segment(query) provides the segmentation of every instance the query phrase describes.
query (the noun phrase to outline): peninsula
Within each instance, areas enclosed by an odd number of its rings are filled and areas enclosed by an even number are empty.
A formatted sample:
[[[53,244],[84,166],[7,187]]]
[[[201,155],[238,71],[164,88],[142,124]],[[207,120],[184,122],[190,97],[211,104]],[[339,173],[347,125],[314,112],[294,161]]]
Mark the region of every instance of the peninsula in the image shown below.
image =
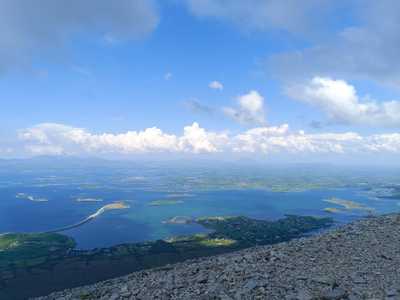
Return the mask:
[[[352,299],[400,299],[400,256],[398,245],[400,238],[400,214],[366,218],[362,220],[313,237],[298,239],[274,245],[255,247],[233,253],[193,260],[148,271],[143,271],[91,285],[63,291],[38,299],[42,300],[65,299],[98,299],[102,297],[108,299],[267,299],[275,300],[288,299],[325,299],[329,300]]]
[[[64,231],[72,229],[83,225],[93,220],[101,215],[107,211],[112,210],[126,209],[130,207],[129,205],[121,201],[120,202],[116,202],[109,204],[106,205],[97,210],[94,214],[89,215],[88,217],[77,223],[63,227],[57,229],[51,230],[44,232],[45,233],[55,233]]]

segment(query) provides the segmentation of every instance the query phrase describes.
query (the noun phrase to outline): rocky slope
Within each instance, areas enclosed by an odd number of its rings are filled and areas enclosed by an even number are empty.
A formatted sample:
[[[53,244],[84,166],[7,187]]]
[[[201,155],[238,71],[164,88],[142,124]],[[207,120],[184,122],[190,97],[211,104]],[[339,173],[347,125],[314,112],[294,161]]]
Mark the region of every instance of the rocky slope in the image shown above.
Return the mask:
[[[365,219],[320,235],[265,247],[257,247],[229,254],[190,261],[153,270],[137,272],[126,276],[75,289],[59,292],[39,299],[197,299],[400,299],[400,214]]]

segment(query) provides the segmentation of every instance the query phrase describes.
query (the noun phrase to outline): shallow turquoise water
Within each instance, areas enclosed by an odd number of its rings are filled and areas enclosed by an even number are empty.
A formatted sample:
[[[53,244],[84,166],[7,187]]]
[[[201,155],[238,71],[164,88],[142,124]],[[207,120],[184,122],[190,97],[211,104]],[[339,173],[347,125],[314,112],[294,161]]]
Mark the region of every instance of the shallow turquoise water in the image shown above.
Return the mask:
[[[187,225],[164,224],[161,222],[176,216],[188,216],[193,217],[223,215],[243,215],[255,218],[268,219],[274,219],[282,217],[286,214],[321,216],[331,216],[340,223],[350,221],[363,216],[366,213],[356,211],[339,214],[332,214],[322,211],[326,207],[341,207],[334,204],[326,203],[323,199],[334,197],[355,201],[375,209],[377,214],[399,211],[398,201],[381,199],[377,200],[370,198],[360,190],[349,189],[314,190],[303,192],[273,192],[262,190],[230,190],[198,192],[178,198],[166,193],[112,188],[108,189],[83,189],[78,187],[56,186],[46,187],[4,187],[0,189],[0,232],[26,232],[45,231],[76,223],[91,214],[104,205],[119,200],[123,200],[130,204],[130,209],[107,212],[95,220],[80,227],[64,232],[76,239],[79,248],[88,248],[103,247],[128,242],[136,242],[164,238],[177,235],[191,234],[205,231],[201,226],[193,224]],[[183,203],[171,205],[149,206],[150,201],[163,199],[183,200]],[[49,202],[34,202],[24,199],[16,199],[16,194],[21,192],[37,197],[49,199]],[[79,197],[102,198],[102,202],[83,203],[74,201]]]

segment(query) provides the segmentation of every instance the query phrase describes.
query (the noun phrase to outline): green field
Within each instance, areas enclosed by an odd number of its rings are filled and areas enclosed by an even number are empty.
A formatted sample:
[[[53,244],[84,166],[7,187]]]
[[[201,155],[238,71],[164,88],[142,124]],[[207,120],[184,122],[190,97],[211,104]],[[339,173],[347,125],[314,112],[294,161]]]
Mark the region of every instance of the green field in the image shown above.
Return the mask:
[[[45,262],[50,256],[63,256],[67,254],[67,252],[75,247],[75,243],[73,239],[60,234],[48,233],[10,233],[0,235],[0,267],[4,267],[12,265],[16,266],[27,267],[34,266]]]

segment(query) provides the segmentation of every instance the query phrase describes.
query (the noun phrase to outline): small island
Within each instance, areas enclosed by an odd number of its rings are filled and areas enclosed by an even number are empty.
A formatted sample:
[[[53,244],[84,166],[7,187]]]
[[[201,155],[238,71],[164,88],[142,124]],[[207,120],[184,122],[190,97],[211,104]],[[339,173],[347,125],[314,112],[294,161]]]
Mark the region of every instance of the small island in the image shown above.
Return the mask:
[[[96,213],[90,216],[88,216],[93,218],[96,217],[109,210],[117,210],[130,208],[130,206],[124,202],[122,201],[118,201],[106,205],[100,208]]]
[[[78,198],[74,201],[79,202],[101,202],[104,200],[100,198]]]
[[[158,200],[152,201],[148,204],[151,206],[157,206],[172,205],[181,204],[185,202],[181,200],[174,200],[170,199],[172,200]]]
[[[37,198],[31,195],[29,195],[25,193],[17,193],[16,198],[20,199],[24,199],[34,202],[48,202],[48,199],[42,198]]]
[[[192,197],[196,196],[194,194],[184,193],[172,193],[174,194],[169,194],[165,196],[168,198],[181,198]]]
[[[169,219],[162,222],[162,223],[167,224],[189,224],[194,222],[194,219],[190,217],[186,216],[176,216],[174,217]]]
[[[327,207],[322,210],[328,213],[340,213],[343,211],[337,208],[329,207]]]
[[[342,206],[345,210],[350,211],[354,210],[365,211],[369,213],[371,213],[375,210],[373,208],[365,206],[363,204],[353,201],[341,199],[336,197],[331,197],[333,198],[325,199],[323,201],[334,204]]]

